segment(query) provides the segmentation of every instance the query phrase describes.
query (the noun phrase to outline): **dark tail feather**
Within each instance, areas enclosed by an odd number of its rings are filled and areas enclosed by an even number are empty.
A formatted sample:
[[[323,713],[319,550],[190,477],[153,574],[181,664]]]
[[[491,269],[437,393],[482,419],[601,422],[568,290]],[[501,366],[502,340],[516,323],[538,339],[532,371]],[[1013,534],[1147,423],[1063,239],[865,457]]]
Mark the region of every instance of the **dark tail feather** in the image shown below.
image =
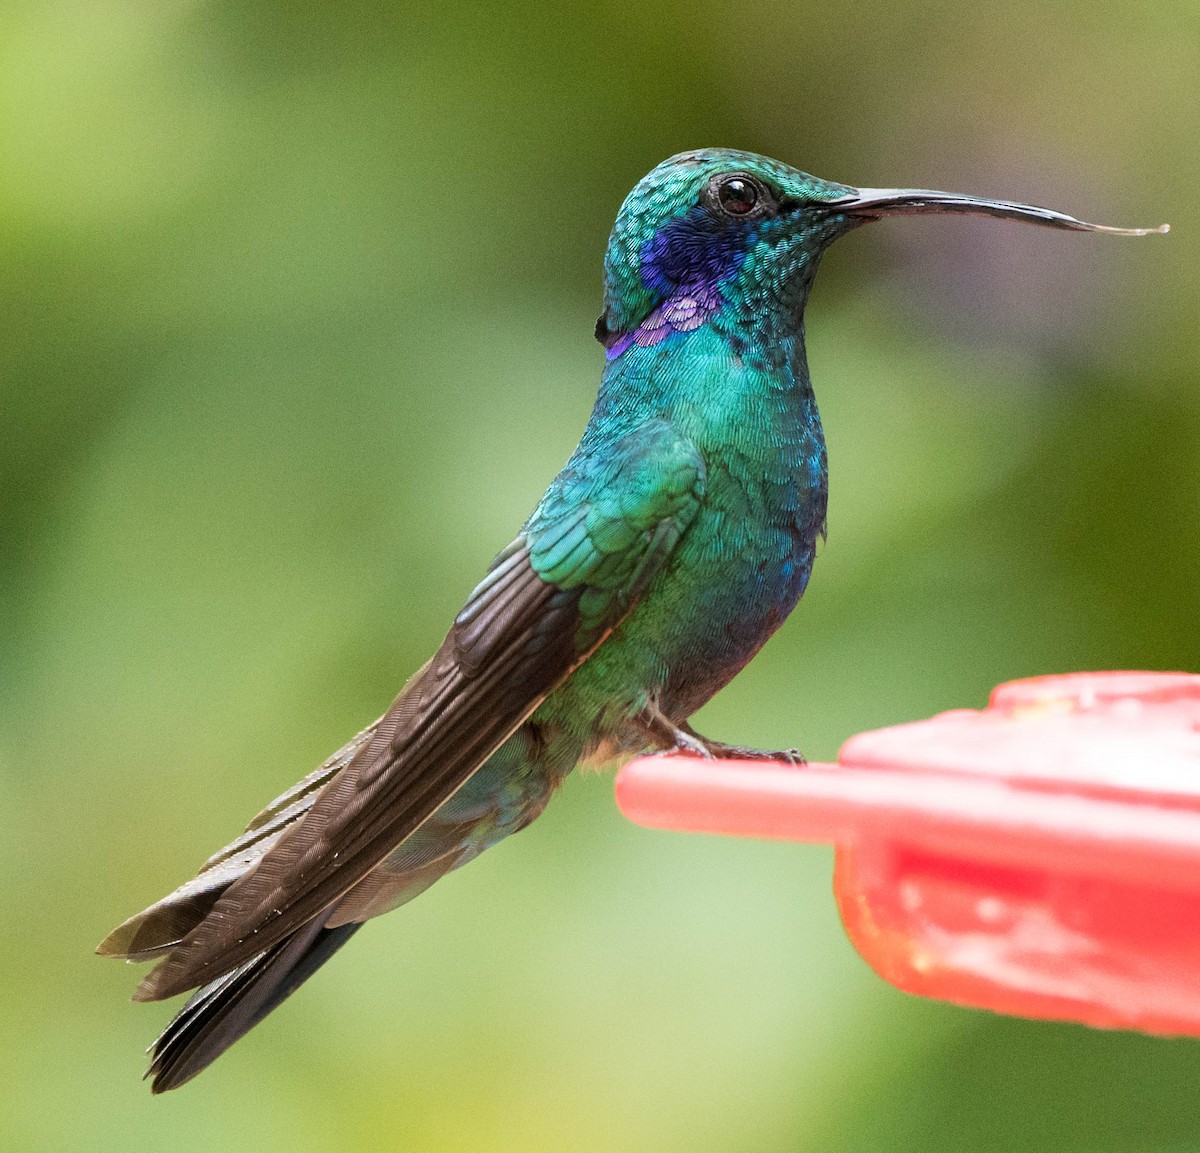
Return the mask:
[[[194,1077],[286,999],[351,937],[361,923],[350,923],[327,930],[319,921],[308,924],[260,955],[197,990],[152,1046],[152,1061],[146,1075],[153,1076],[152,1092],[159,1093],[174,1089]]]

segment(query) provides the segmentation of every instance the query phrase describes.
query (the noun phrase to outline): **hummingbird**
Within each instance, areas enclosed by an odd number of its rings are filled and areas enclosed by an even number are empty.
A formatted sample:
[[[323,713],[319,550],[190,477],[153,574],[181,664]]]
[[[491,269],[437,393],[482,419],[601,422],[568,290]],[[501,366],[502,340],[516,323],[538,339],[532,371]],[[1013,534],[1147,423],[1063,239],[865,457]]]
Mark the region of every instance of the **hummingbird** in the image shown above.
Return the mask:
[[[168,1091],[191,1079],[280,1004],[370,919],[412,900],[442,877],[533,822],[576,764],[614,762],[645,751],[671,751],[707,758],[773,758],[803,764],[798,751],[764,752],[711,740],[692,729],[688,718],[736,675],[788,616],[805,591],[826,524],[828,456],[805,356],[804,310],[821,257],[834,241],[864,223],[905,214],[979,214],[1080,231],[1143,234],[1160,229],[1116,230],[1035,206],[922,189],[858,188],[818,178],[758,154],[702,148],[666,159],[636,185],[619,210],[604,257],[604,309],[595,329],[606,358],[594,409],[574,453],[512,541],[491,563],[431,660],[413,675],[383,716],[264,809],[190,881],[117,927],[97,948],[101,955],[159,962],[136,989],[134,1000],[155,1001],[196,989],[151,1048],[152,1091]]]

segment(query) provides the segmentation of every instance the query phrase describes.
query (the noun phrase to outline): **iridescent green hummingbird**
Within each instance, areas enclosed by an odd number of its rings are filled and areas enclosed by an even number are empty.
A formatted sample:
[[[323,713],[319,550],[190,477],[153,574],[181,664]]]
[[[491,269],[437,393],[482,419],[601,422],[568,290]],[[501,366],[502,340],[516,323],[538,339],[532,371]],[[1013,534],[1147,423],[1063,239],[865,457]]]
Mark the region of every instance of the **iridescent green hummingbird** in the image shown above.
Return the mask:
[[[645,176],[621,207],[606,251],[604,312],[595,329],[607,357],[593,414],[574,453],[511,544],[496,557],[431,660],[413,676],[385,714],[264,810],[191,881],[118,927],[98,948],[103,955],[159,961],[134,994],[137,1000],[158,1000],[199,987],[153,1045],[153,1090],[163,1092],[192,1078],[283,1001],[367,921],[412,899],[446,874],[537,818],[564,777],[581,761],[612,761],[646,750],[676,750],[704,757],[801,757],[732,747],[697,735],[687,720],[743,667],[790,613],[806,588],[827,515],[827,453],[805,358],[803,312],[820,258],[832,242],[864,222],[910,213],[978,213],[1082,231],[1145,233],[1091,225],[1047,209],[926,190],[850,188],[747,152],[708,148],[676,155]]]

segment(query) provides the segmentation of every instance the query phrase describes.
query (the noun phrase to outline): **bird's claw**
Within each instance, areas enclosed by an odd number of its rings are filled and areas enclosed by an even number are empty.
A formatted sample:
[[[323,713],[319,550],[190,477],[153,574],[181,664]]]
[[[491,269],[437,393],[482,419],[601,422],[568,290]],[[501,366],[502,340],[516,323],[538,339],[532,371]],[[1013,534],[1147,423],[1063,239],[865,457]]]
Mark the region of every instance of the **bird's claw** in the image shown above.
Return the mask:
[[[718,759],[731,759],[755,761],[775,761],[797,766],[807,765],[806,759],[798,749],[792,748],[781,750],[762,750],[743,746],[729,745],[717,742],[708,742],[709,755]]]
[[[698,734],[686,723],[677,725],[668,720],[656,707],[650,706],[641,717],[648,734],[657,738],[662,742],[658,747],[663,750],[661,755],[698,757],[706,760],[725,759],[780,762],[799,766],[808,763],[798,749],[774,750],[763,750],[711,740]]]

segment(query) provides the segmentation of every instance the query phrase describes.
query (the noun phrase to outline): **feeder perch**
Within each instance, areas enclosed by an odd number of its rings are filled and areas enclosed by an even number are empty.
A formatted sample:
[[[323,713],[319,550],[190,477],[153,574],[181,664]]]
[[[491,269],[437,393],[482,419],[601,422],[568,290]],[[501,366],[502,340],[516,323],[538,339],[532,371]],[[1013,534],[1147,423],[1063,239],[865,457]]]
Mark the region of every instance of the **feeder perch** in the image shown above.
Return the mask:
[[[1043,677],[1000,685],[983,711],[955,710],[926,720],[856,735],[842,747],[836,764],[787,765],[760,761],[718,761],[671,755],[642,758],[624,767],[616,782],[617,803],[630,820],[656,828],[835,844],[834,890],[850,941],[880,976],[907,992],[1021,1016],[1078,1021],[1094,1026],[1200,1036],[1200,675],[1111,671]]]

